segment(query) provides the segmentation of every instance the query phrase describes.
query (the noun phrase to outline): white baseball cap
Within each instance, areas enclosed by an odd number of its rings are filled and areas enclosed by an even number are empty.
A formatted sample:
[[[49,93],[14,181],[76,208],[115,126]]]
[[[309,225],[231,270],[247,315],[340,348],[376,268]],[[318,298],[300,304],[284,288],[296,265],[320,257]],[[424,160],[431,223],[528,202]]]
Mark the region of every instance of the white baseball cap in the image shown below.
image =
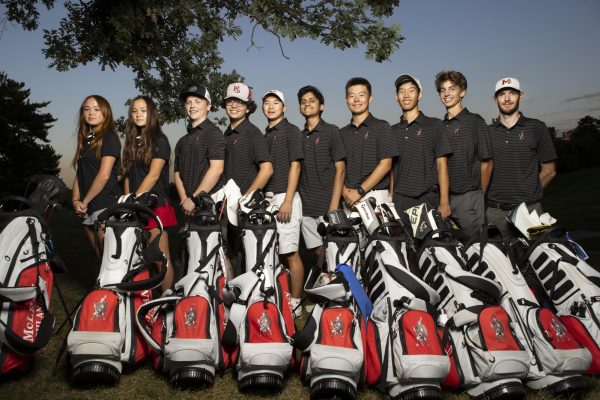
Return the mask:
[[[495,91],[494,93],[496,94],[501,90],[509,88],[512,89],[516,90],[520,92],[521,90],[520,83],[517,78],[510,77],[506,77],[502,79],[501,79],[496,83],[495,87]]]
[[[281,102],[285,104],[285,101],[283,93],[280,91],[275,89],[271,89],[264,94],[262,98],[264,102],[264,100],[265,98],[270,95],[277,97]]]
[[[226,93],[225,99],[232,98],[236,98],[245,102],[252,101],[252,92],[251,87],[245,84],[240,82],[236,82],[228,85]]]

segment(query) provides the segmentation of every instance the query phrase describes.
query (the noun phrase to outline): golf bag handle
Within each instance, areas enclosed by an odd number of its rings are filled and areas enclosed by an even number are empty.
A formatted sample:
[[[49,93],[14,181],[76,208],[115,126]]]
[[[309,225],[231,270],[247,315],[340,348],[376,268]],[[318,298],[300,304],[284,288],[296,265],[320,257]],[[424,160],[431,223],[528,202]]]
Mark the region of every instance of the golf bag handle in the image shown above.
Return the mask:
[[[2,205],[6,202],[11,201],[19,202],[27,206],[26,209],[32,208],[32,206],[28,199],[24,197],[12,195],[8,195],[10,196],[5,196],[1,198],[0,199],[0,210]]]
[[[129,271],[123,278],[122,282],[116,284],[113,286],[122,291],[133,292],[144,290],[150,290],[155,288],[159,286],[163,281],[167,271],[167,269],[171,267],[168,264],[165,268],[161,268],[160,272],[146,280],[136,281],[131,280],[133,277],[144,270],[148,270],[147,266]]]
[[[151,209],[143,205],[135,203],[118,203],[103,211],[98,217],[98,223],[105,223],[108,218],[124,213],[129,214],[133,213],[140,214],[144,214],[149,216],[155,221],[157,226],[162,233],[163,229],[163,226],[161,221]]]
[[[136,316],[136,323],[138,327],[140,332],[146,341],[153,350],[161,355],[164,353],[161,345],[157,343],[151,335],[147,328],[145,321],[146,316],[149,310],[157,306],[161,306],[167,304],[174,304],[183,298],[182,297],[176,296],[170,296],[149,301],[145,303],[139,307]]]
[[[3,323],[2,324],[4,328],[4,337],[5,335],[7,345],[12,349],[18,353],[26,355],[33,354],[47,344],[52,336],[55,319],[54,315],[47,313],[43,318],[39,326],[34,342],[25,340],[20,336],[11,328]]]

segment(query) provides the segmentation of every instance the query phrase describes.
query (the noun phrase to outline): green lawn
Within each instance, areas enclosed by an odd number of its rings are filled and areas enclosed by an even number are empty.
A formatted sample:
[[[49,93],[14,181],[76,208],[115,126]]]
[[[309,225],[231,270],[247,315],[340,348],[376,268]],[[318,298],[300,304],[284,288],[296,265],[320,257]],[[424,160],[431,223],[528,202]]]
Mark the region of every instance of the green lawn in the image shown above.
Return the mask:
[[[46,347],[36,355],[36,361],[31,370],[20,376],[5,377],[0,380],[0,399],[12,400],[23,399],[39,400],[72,399],[194,399],[198,398],[215,399],[259,399],[265,396],[241,395],[237,390],[237,385],[230,372],[217,379],[214,387],[201,393],[171,389],[164,378],[153,371],[149,362],[127,371],[123,374],[120,385],[112,388],[103,388],[87,390],[74,388],[70,386],[68,367],[64,357],[59,363],[56,374],[52,374],[55,360],[66,331],[64,329],[59,335],[54,337]],[[580,229],[600,231],[600,191],[598,185],[600,181],[600,168],[557,177],[548,188],[544,202],[545,208],[571,230]],[[82,295],[92,286],[97,275],[98,267],[78,219],[70,211],[65,210],[56,213],[50,226],[55,238],[58,251],[70,270],[67,275],[58,276],[57,280],[67,300],[69,309],[73,308]],[[309,389],[301,385],[298,376],[294,373],[286,380],[284,392],[272,398],[295,400],[309,398]],[[592,255],[592,261],[598,264],[600,240],[596,238],[581,242]],[[597,379],[587,378],[593,389],[581,398],[591,400],[600,398],[600,386]],[[58,300],[58,295],[53,296],[53,307],[59,323],[65,319],[65,314]],[[366,388],[359,394],[359,399],[379,399],[384,397],[379,393]],[[555,398],[545,393],[532,393],[527,396],[527,400],[550,400]],[[445,393],[444,399],[468,399],[468,395]],[[176,230],[170,230],[174,254],[179,246],[176,238]]]

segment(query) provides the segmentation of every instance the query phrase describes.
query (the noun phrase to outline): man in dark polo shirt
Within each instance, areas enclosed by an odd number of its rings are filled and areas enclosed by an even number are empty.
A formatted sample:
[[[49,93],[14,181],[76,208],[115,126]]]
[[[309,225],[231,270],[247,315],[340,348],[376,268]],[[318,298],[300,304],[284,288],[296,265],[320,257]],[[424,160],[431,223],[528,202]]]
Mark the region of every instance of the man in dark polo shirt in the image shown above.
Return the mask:
[[[180,204],[185,215],[190,216],[195,208],[193,198],[197,196],[202,192],[213,193],[223,172],[225,155],[225,143],[222,132],[207,118],[211,107],[211,98],[208,90],[200,85],[195,85],[180,94],[180,99],[185,102],[186,112],[190,121],[188,133],[177,142],[175,149],[175,160],[174,165],[175,183],[180,199]]]
[[[373,99],[370,82],[366,79],[361,77],[350,78],[346,84],[345,89],[346,103],[352,115],[351,123],[340,130],[340,135],[347,155],[346,168],[346,175],[343,194],[347,213],[362,198],[374,198],[378,204],[392,201],[389,190],[390,182],[390,174],[393,158],[398,155],[394,138],[390,126],[386,121],[375,118],[369,111],[369,105]]]
[[[494,166],[487,196],[486,216],[489,223],[496,225],[500,230],[505,240],[516,237],[516,233],[505,218],[520,203],[525,202],[530,211],[535,209],[539,214],[543,213],[541,205],[543,190],[556,174],[555,163],[557,156],[550,134],[545,124],[539,120],[525,117],[519,110],[519,105],[524,96],[519,81],[511,77],[500,79],[496,84],[494,98],[499,110],[499,118],[489,129],[494,159]]]
[[[396,141],[399,156],[393,168],[394,179],[393,184],[394,202],[396,209],[400,212],[417,205],[425,203],[429,209],[437,209],[444,218],[448,217],[451,213],[449,201],[449,182],[447,166],[447,158],[452,152],[448,139],[443,133],[443,125],[439,119],[428,117],[419,111],[418,105],[422,95],[422,89],[419,80],[408,74],[402,74],[395,80],[396,98],[402,110],[402,116],[400,122],[392,126],[392,131]]]
[[[304,157],[298,190],[302,199],[303,214],[302,221],[302,233],[307,249],[314,249],[318,257],[323,251],[323,241],[317,230],[318,224],[323,221],[323,217],[327,212],[340,208],[340,202],[344,183],[346,154],[337,127],[322,120],[321,115],[325,107],[323,94],[315,86],[306,86],[299,89],[298,96],[300,111],[306,121],[302,134],[304,139]]]
[[[273,161],[273,174],[265,189],[271,205],[277,205],[279,209],[277,217],[278,246],[281,262],[291,271],[291,304],[297,317],[303,315],[300,305],[304,282],[304,270],[302,261],[298,252],[302,214],[302,204],[297,189],[303,156],[303,137],[298,127],[288,122],[284,114],[286,110],[284,94],[278,90],[269,90],[263,97],[262,110],[269,123],[266,129],[266,139]]]
[[[442,103],[446,109],[446,114],[443,121],[445,128],[445,133],[451,145],[452,153],[448,158],[448,169],[450,184],[450,201],[452,216],[460,226],[463,236],[463,241],[467,243],[479,237],[482,226],[485,222],[484,194],[488,186],[492,170],[491,149],[486,122],[479,115],[471,113],[468,109],[463,106],[462,101],[467,92],[467,81],[463,74],[457,71],[442,71],[436,75],[435,85]]]

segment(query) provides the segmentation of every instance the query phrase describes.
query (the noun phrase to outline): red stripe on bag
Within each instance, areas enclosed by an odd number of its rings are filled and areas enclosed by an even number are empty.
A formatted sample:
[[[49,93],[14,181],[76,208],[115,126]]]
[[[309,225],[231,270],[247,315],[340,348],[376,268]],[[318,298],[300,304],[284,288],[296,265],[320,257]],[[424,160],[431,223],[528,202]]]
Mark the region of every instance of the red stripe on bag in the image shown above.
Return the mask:
[[[116,293],[109,290],[100,289],[93,291],[87,295],[83,302],[79,316],[77,325],[75,330],[80,331],[113,332],[120,331],[116,323],[118,319],[115,315],[118,309],[119,300]]]
[[[321,317],[320,334],[319,344],[339,347],[354,348],[351,328],[354,320],[352,312],[348,309],[344,308],[330,308],[323,310]]]
[[[203,297],[199,296],[193,296],[182,299],[175,308],[174,315],[175,337],[179,338],[194,339],[205,339],[209,338],[208,325],[207,318],[210,318],[210,307],[207,300]]]
[[[546,308],[543,308],[538,311],[538,319],[543,329],[544,334],[551,343],[554,348],[562,350],[569,350],[582,348],[579,344],[569,332],[567,329],[554,313],[550,310]]]
[[[490,306],[482,310],[479,316],[479,323],[482,336],[486,349],[490,351],[516,351],[521,350],[521,347],[513,335],[510,326],[510,318],[505,309],[500,306]]]
[[[406,354],[413,355],[421,354],[438,355],[442,355],[446,354],[442,350],[440,340],[437,332],[436,325],[431,315],[426,312],[415,310],[409,310],[401,317],[400,324],[400,328],[402,332],[402,339]]]
[[[579,344],[588,349],[592,356],[592,362],[586,373],[591,375],[600,373],[600,349],[598,344],[592,337],[582,322],[575,317],[571,316],[561,316],[560,319],[569,332]]]
[[[280,343],[284,342],[284,336],[282,330],[279,311],[275,305],[271,302],[265,303],[261,301],[251,305],[247,313],[247,330],[246,341],[252,343]]]

